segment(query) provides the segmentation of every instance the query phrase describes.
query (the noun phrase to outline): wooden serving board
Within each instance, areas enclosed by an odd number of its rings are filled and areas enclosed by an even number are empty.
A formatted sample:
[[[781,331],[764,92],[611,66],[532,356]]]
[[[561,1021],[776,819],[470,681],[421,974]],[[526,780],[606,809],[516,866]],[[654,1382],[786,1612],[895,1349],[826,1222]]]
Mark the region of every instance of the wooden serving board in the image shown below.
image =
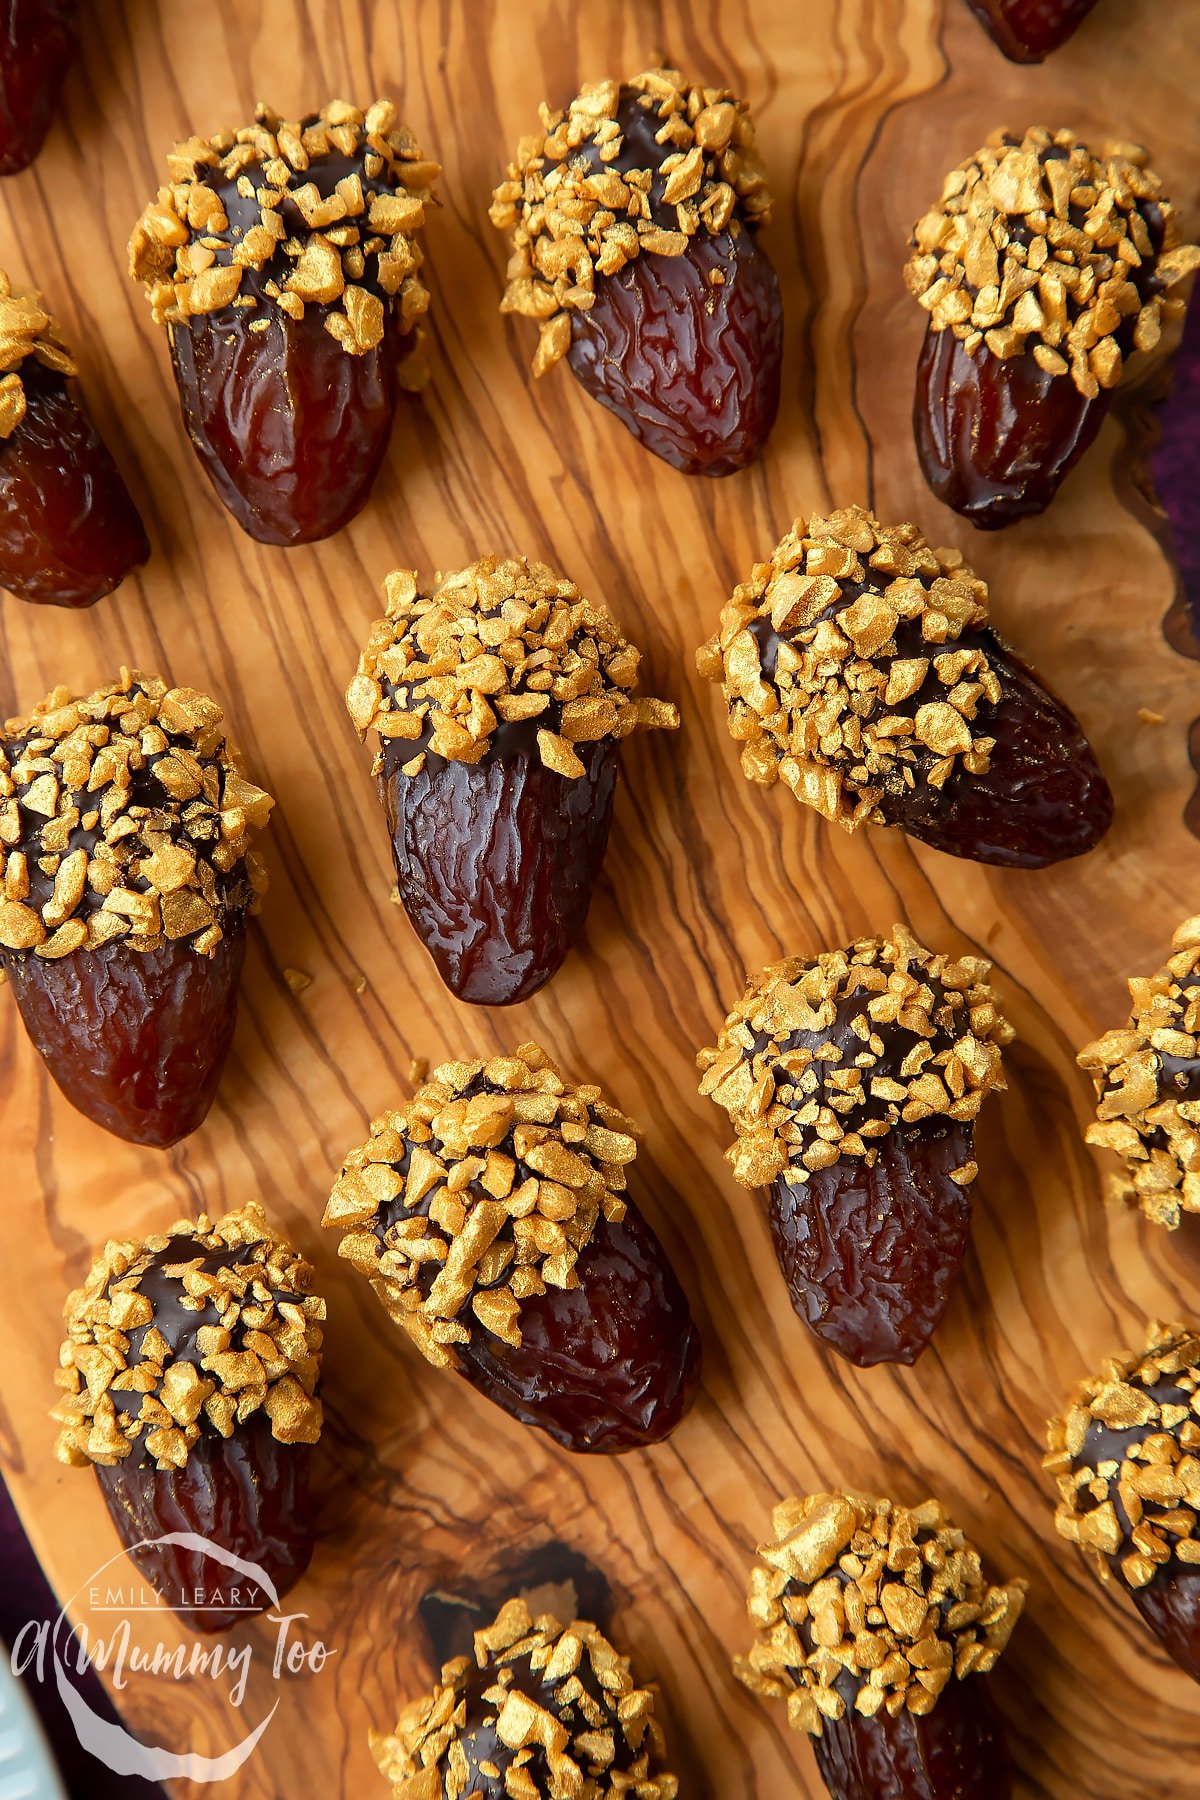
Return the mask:
[[[0,602],[0,702],[8,715],[60,681],[84,691],[128,662],[210,690],[225,703],[252,772],[280,798],[266,845],[273,887],[251,937],[237,1038],[217,1108],[198,1135],[167,1155],[120,1144],[77,1116],[55,1091],[0,993],[0,1460],[48,1574],[65,1597],[118,1547],[93,1480],[54,1463],[49,1407],[62,1300],[102,1238],[257,1199],[313,1254],[329,1304],[326,1436],[319,1460],[326,1537],[294,1603],[336,1653],[322,1675],[298,1679],[232,1792],[252,1796],[382,1794],[365,1737],[432,1678],[415,1604],[432,1583],[561,1537],[608,1571],[620,1636],[663,1689],[674,1758],[689,1800],[820,1794],[809,1746],[733,1681],[750,1555],[780,1495],[840,1484],[945,1500],[1000,1574],[1030,1577],[1030,1608],[997,1677],[1026,1796],[1123,1800],[1200,1797],[1200,1695],[1055,1535],[1040,1456],[1043,1422],[1072,1380],[1156,1316],[1200,1313],[1200,1231],[1167,1235],[1104,1208],[1097,1166],[1081,1141],[1090,1098],[1073,1051],[1123,1015],[1126,973],[1151,969],[1200,897],[1200,847],[1182,826],[1197,671],[1163,641],[1174,580],[1133,476],[1137,429],[1113,419],[1046,519],[985,538],[935,505],[919,478],[907,419],[922,318],[900,281],[905,234],[953,164],[996,126],[1046,121],[1145,141],[1194,230],[1200,161],[1200,44],[1170,7],[1104,0],[1073,43],[1041,70],[1010,67],[956,0],[363,0],[220,0],[200,8],[110,0],[88,9],[62,118],[35,170],[0,187],[0,265],[42,285],[80,355],[87,392],[147,514],[155,553],[146,573],[82,618]],[[706,1338],[706,1374],[698,1407],[666,1447],[617,1461],[571,1459],[419,1360],[317,1226],[334,1172],[373,1114],[401,1097],[410,1058],[485,1053],[534,1036],[644,1122],[639,1194],[688,1287]],[[239,534],[199,476],[180,425],[165,340],[125,272],[125,240],[176,136],[244,121],[261,95],[286,113],[389,92],[446,172],[427,241],[433,293],[432,390],[403,414],[372,505],[346,533],[311,550],[264,550]],[[992,873],[879,832],[849,840],[791,800],[743,783],[715,693],[697,682],[692,657],[729,590],[800,512],[859,500],[964,548],[992,583],[995,619],[1080,712],[1118,795],[1117,826],[1089,859],[1040,874]],[[679,701],[684,730],[627,746],[613,840],[584,943],[546,993],[507,1016],[455,1003],[394,906],[384,821],[340,696],[390,566],[433,570],[510,549],[541,557],[575,577],[646,648],[645,689]],[[930,945],[987,953],[1016,1030],[1008,1093],[984,1110],[973,1247],[944,1328],[915,1371],[860,1373],[825,1355],[790,1311],[760,1206],[727,1177],[724,1118],[697,1097],[694,1063],[750,969],[782,954],[834,946],[901,917]],[[534,387],[532,331],[497,312],[506,249],[486,221],[490,188],[544,96],[563,102],[581,80],[643,68],[657,52],[750,98],[778,199],[767,242],[787,299],[786,404],[765,460],[725,483],[690,483],[640,450],[560,369]],[[223,1750],[277,1695],[266,1673],[235,1718],[210,1682],[135,1684],[118,1697],[134,1730],[176,1748]]]

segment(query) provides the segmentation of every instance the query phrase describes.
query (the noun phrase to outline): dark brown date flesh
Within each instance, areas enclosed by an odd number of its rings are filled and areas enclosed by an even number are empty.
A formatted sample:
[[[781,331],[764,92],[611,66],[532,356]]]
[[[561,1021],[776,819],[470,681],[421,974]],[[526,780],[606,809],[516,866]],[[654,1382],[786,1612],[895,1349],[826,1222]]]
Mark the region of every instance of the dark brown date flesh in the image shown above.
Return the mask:
[[[62,1093],[81,1113],[116,1136],[138,1144],[166,1148],[196,1130],[210,1110],[233,1035],[239,981],[245,950],[244,929],[231,924],[211,959],[196,953],[185,940],[140,953],[121,940],[53,960],[9,952],[4,960],[10,984],[28,1034]]]
[[[1174,1564],[1166,1571],[1161,1571],[1147,1587],[1130,1590],[1132,1600],[1139,1613],[1178,1666],[1194,1680],[1200,1682],[1200,1570]]]
[[[0,583],[22,601],[83,609],[109,593],[150,556],[150,547],[135,504],[74,383],[26,358],[21,370],[28,410],[8,440],[0,440]]]
[[[271,1609],[302,1577],[313,1555],[315,1533],[309,1489],[310,1447],[280,1444],[263,1414],[252,1416],[228,1440],[205,1432],[192,1447],[182,1469],[161,1470],[132,1456],[111,1467],[96,1465],[96,1475],[118,1533],[140,1573],[169,1606],[182,1611],[188,1625],[209,1633],[223,1632],[249,1616]],[[275,1590],[274,1596],[252,1577],[201,1551],[152,1541],[174,1533],[194,1533],[265,1572]],[[199,1606],[190,1597],[202,1590],[208,1603]]]
[[[577,747],[586,772],[573,780],[546,768],[535,751],[489,756],[473,766],[429,756],[421,773],[406,777],[398,763],[413,756],[412,747],[390,747],[379,786],[391,836],[399,893],[408,916],[447,986],[462,1000],[479,1005],[509,1005],[528,998],[546,984],[580,936],[607,846],[616,784],[618,746],[612,739]]]
[[[984,650],[1001,684],[1002,702],[980,714],[977,731],[996,740],[988,771],[976,776],[958,768],[940,789],[922,783],[900,794],[886,793],[879,802],[885,820],[944,853],[1007,868],[1037,869],[1090,852],[1113,824],[1113,797],[1090,745],[1074,715],[991,630],[964,634],[959,645]]]
[[[0,175],[9,175],[27,168],[41,152],[57,106],[65,74],[73,53],[76,0],[6,0],[0,10]]]
[[[970,1190],[949,1180],[950,1173],[973,1159],[973,1131],[969,1123],[891,1132],[879,1142],[879,1157],[869,1168],[860,1158],[844,1157],[831,1167],[813,1172],[806,1183],[774,1182],[769,1215],[775,1248],[796,1313],[823,1342],[856,1366],[869,1367],[882,1362],[912,1364],[922,1354],[944,1315],[965,1253],[971,1220]]]
[[[918,362],[913,415],[914,433],[921,468],[934,495],[980,529],[997,529],[1046,511],[1066,476],[1095,438],[1111,405],[1111,393],[1103,390],[1092,400],[1080,393],[1069,375],[1052,376],[1040,369],[1030,353],[1002,360],[981,344],[972,355],[950,329],[928,328]]]
[[[396,405],[398,360],[407,341],[388,328],[380,345],[360,356],[348,354],[324,328],[322,309],[311,305],[297,322],[272,307],[249,314],[232,309],[196,318],[171,331],[172,360],[186,428],[202,465],[223,504],[249,536],[268,545],[293,546],[326,538],[346,525],[364,507],[387,450]],[[251,320],[268,318],[266,331],[252,331]]]
[[[684,473],[717,477],[740,471],[759,457],[774,425],[779,407],[782,348],[782,308],[775,269],[746,226],[736,225],[715,237],[694,237],[683,255],[640,255],[616,275],[597,278],[592,310],[573,315],[569,363],[578,381],[650,450]]]
[[[823,1737],[813,1740],[817,1763],[832,1800],[1011,1800],[1012,1774],[1003,1721],[983,1674],[948,1681],[931,1712],[920,1717],[906,1710],[893,1717],[881,1711],[869,1719],[850,1711],[841,1721],[824,1720]]]
[[[518,1421],[541,1429],[564,1448],[577,1453],[620,1453],[662,1442],[676,1428],[694,1399],[701,1368],[701,1341],[684,1292],[656,1235],[630,1200],[624,1221],[612,1224],[601,1216],[591,1243],[580,1254],[577,1265],[580,1287],[564,1290],[553,1288],[521,1302],[521,1348],[515,1348],[478,1331],[458,1350],[465,1378]]]
[[[967,0],[968,6],[1009,60],[1020,63],[1039,63],[1070,38],[1093,8],[1097,0]]]

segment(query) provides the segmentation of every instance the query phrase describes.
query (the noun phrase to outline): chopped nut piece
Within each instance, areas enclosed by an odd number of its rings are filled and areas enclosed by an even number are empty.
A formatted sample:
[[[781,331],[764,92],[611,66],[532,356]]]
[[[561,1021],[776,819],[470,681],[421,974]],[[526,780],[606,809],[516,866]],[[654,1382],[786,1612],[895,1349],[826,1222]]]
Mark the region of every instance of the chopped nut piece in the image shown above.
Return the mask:
[[[678,1780],[660,1769],[664,1749],[652,1690],[635,1687],[628,1663],[592,1623],[578,1620],[566,1627],[548,1613],[534,1618],[523,1599],[507,1603],[493,1624],[475,1634],[475,1661],[463,1656],[445,1665],[433,1693],[404,1707],[394,1733],[370,1732],[371,1750],[396,1800],[440,1800],[443,1793],[474,1794],[502,1779],[510,1800],[677,1800]],[[465,1741],[493,1734],[499,1747],[485,1770],[473,1765]]]
[[[423,259],[418,239],[440,167],[426,159],[391,102],[383,99],[364,112],[338,101],[302,121],[288,122],[260,103],[253,126],[179,144],[169,159],[170,182],[144,211],[129,242],[130,274],[144,284],[156,322],[174,328],[234,304],[266,322],[272,309],[298,321],[309,305],[321,308],[325,327],[347,353],[361,356],[380,343],[389,316],[410,339],[405,356],[407,386],[424,365],[417,353],[428,295],[419,274]],[[232,186],[243,200],[257,199],[259,213],[250,227],[232,226],[220,194]],[[332,160],[354,166],[324,198],[311,170]]]
[[[734,1673],[754,1694],[787,1701],[790,1726],[821,1738],[825,1719],[840,1720],[847,1714],[847,1685],[854,1687],[853,1710],[867,1718],[879,1712],[928,1714],[950,1680],[990,1672],[1006,1647],[1024,1605],[1026,1584],[1022,1579],[995,1587],[984,1578],[980,1556],[936,1500],[911,1510],[884,1499],[849,1492],[788,1499],[773,1510],[773,1539],[759,1548],[760,1563],[751,1572],[747,1606],[757,1637],[748,1657],[735,1660]]]
[[[537,319],[542,333],[533,369],[540,376],[569,350],[571,314],[592,307],[596,276],[613,275],[640,254],[681,255],[700,231],[714,235],[726,229],[735,204],[750,229],[767,221],[771,203],[747,105],[724,90],[688,87],[679,71],[662,68],[640,73],[622,87],[613,81],[586,84],[564,113],[541,108],[542,130],[521,140],[516,158],[493,197],[491,223],[511,236],[512,249],[502,310]],[[625,169],[614,162],[622,143],[618,112],[630,93],[661,122],[656,141],[669,148],[660,167]],[[654,184],[666,178],[660,196]]]
[[[923,782],[941,787],[952,773],[983,774],[990,766],[989,710],[1002,691],[977,636],[988,621],[988,588],[957,552],[930,548],[914,523],[888,528],[858,506],[796,522],[766,563],[758,565],[721,611],[719,632],[696,655],[700,675],[722,685],[745,776],[765,786],[782,779],[799,799],[848,831],[885,820],[879,800]]]
[[[537,749],[546,766],[575,779],[585,768],[571,745],[607,737],[622,739],[638,729],[677,729],[679,713],[672,704],[646,697],[634,698],[640,653],[625,640],[607,612],[585,600],[573,583],[534,561],[488,557],[442,578],[431,596],[419,594],[415,571],[395,570],[385,579],[387,614],[375,623],[344,698],[359,737],[374,729],[383,741],[401,740],[411,759],[426,750],[449,761],[475,763],[508,740],[519,736],[524,748]]]
[[[1179,306],[1156,291],[1143,303],[1132,273],[1152,261],[1158,290],[1177,285],[1200,265],[1200,247],[1182,244],[1176,215],[1142,149],[1125,143],[1096,156],[1069,131],[1034,127],[1020,140],[1002,131],[947,177],[940,202],[914,227],[905,279],[937,331],[948,328],[973,351],[984,337],[991,352],[1004,359],[1032,351],[1040,366],[1053,375],[1069,373],[1079,391],[1091,398],[1120,379],[1122,356],[1114,334],[1136,319],[1135,348],[1150,349],[1157,340],[1163,317]]]
[[[893,1130],[937,1114],[956,1121],[974,1120],[988,1091],[1004,1089],[1000,1050],[1013,1036],[986,981],[990,965],[973,956],[956,959],[924,949],[903,926],[895,925],[890,938],[860,938],[850,948],[776,963],[748,984],[743,1000],[727,1018],[716,1047],[700,1051],[701,1091],[728,1112],[737,1138],[726,1154],[737,1180],[747,1187],[767,1185],[779,1177],[798,1183],[847,1154],[874,1163],[880,1139]]]
[[[26,410],[25,394],[20,372],[22,363],[31,356],[44,367],[67,376],[76,375],[77,369],[63,342],[58,324],[44,306],[41,295],[36,291],[15,288],[7,274],[0,270],[0,433],[0,442],[10,437],[24,419]]]
[[[1078,1052],[1077,1063],[1092,1075],[1097,1095],[1096,1121],[1087,1128],[1087,1142],[1116,1152],[1125,1162],[1125,1176],[1113,1178],[1116,1193],[1155,1222],[1175,1230],[1184,1212],[1200,1212],[1200,916],[1185,921],[1173,935],[1173,952],[1162,969],[1149,978],[1131,978],[1128,983],[1133,1005],[1124,1029],[1110,1031]]]
[[[0,734],[0,846],[17,860],[21,889],[0,905],[0,947],[52,957],[128,935],[140,950],[187,937],[197,954],[212,956],[231,917],[255,910],[266,885],[265,869],[251,845],[254,833],[266,824],[274,801],[242,774],[240,755],[222,728],[223,712],[212,699],[190,688],[171,688],[160,678],[123,669],[119,680],[80,699],[59,686],[27,716],[8,720]]]
[[[61,1427],[55,1454],[69,1466],[114,1465],[131,1456],[163,1469],[181,1465],[204,1429],[226,1436],[261,1407],[281,1443],[316,1443],[323,1423],[318,1386],[325,1302],[311,1293],[313,1270],[291,1245],[273,1233],[260,1206],[253,1204],[218,1219],[180,1220],[161,1235],[106,1243],[82,1286],[69,1295],[64,1312],[69,1332],[60,1349],[56,1381],[65,1394],[51,1413]]]
[[[402,1109],[375,1119],[369,1140],[349,1155],[326,1208],[323,1223],[344,1233],[338,1252],[364,1273],[387,1311],[435,1366],[458,1367],[454,1346],[480,1329],[520,1345],[519,1301],[553,1287],[577,1288],[576,1258],[592,1238],[601,1213],[612,1223],[624,1218],[625,1169],[636,1157],[636,1126],[603,1100],[599,1087],[570,1084],[540,1047],[527,1043],[511,1055],[438,1066]]]
[[[1133,1589],[1145,1588],[1172,1563],[1195,1567],[1200,1557],[1200,1332],[1179,1324],[1150,1323],[1142,1356],[1124,1352],[1103,1362],[1099,1373],[1076,1386],[1063,1413],[1048,1423],[1045,1468],[1054,1478],[1060,1494],[1055,1520],[1059,1533],[1089,1555],[1106,1581],[1114,1571]]]

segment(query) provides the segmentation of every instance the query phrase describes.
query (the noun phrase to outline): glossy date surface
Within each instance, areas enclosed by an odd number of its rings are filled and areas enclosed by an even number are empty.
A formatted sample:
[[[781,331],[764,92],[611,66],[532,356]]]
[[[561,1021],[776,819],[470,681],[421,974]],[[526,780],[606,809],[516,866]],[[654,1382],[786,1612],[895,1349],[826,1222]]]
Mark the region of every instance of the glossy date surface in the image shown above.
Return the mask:
[[[26,358],[20,372],[26,395],[26,415],[8,439],[0,440],[0,585],[29,603],[75,608],[88,607],[113,590],[151,555],[144,527],[124,481],[92,421],[74,383]]]
[[[520,1313],[521,1347],[515,1348],[476,1329],[468,1343],[456,1347],[464,1375],[475,1388],[521,1422],[540,1428],[566,1449],[579,1453],[619,1453],[661,1442],[675,1429],[693,1401],[700,1375],[701,1343],[685,1294],[659,1240],[631,1201],[621,1223],[599,1220],[592,1241],[578,1256],[579,1287],[548,1290],[522,1301]]]
[[[969,8],[1009,59],[1021,63],[1038,63],[1063,45],[1079,27],[1095,5],[1097,0],[966,0]]]
[[[386,750],[380,793],[388,821],[400,896],[408,916],[447,986],[460,998],[473,1004],[508,1005],[530,997],[554,975],[581,933],[607,846],[618,770],[618,743],[610,739],[577,747],[586,774],[569,779],[545,767],[534,749],[511,755],[491,754],[478,764],[447,762],[430,754],[421,773],[406,777],[400,765],[413,751],[396,745]]]
[[[1091,400],[1082,394],[1069,376],[1053,376],[1040,369],[1030,353],[1002,360],[981,344],[972,355],[949,328],[938,331],[929,326],[918,361],[913,418],[918,457],[926,480],[936,497],[981,529],[997,529],[1043,512],[1053,500],[1063,480],[1095,438],[1110,408],[1112,392],[1103,390]]]
[[[74,47],[77,0],[5,0],[0,7],[0,175],[14,174],[28,167],[40,153],[51,124]]]
[[[1012,1775],[1003,1722],[983,1674],[948,1681],[931,1712],[921,1717],[905,1710],[893,1717],[882,1710],[870,1719],[849,1711],[841,1721],[823,1720],[823,1737],[813,1740],[816,1759],[832,1800],[1011,1800]]]
[[[274,1437],[268,1419],[260,1412],[238,1427],[229,1440],[205,1430],[192,1447],[183,1468],[162,1470],[134,1455],[111,1467],[96,1465],[94,1470],[115,1526],[137,1569],[169,1606],[186,1606],[185,1624],[206,1632],[224,1632],[246,1617],[273,1608],[276,1599],[251,1574],[197,1549],[152,1541],[173,1533],[194,1533],[265,1572],[281,1599],[303,1575],[313,1555],[315,1535],[309,1485],[311,1450],[307,1445],[284,1445]],[[206,1598],[202,1606],[189,1599],[199,1589]]]
[[[758,458],[773,427],[779,407],[782,348],[782,303],[775,269],[736,206],[725,229],[714,235],[701,228],[680,255],[640,254],[615,275],[596,277],[592,308],[573,314],[569,364],[585,390],[619,418],[642,444],[676,468],[691,475],[727,476]],[[636,90],[625,87],[617,107],[621,149],[615,158],[603,162],[593,144],[581,153],[595,169],[650,170],[649,202],[653,220],[668,231],[678,230],[677,212],[661,198],[667,180],[660,169],[672,146],[655,141],[661,123],[656,108],[643,106]]]
[[[247,314],[231,308],[171,328],[172,361],[186,428],[202,465],[217,494],[243,530],[262,543],[289,546],[320,540],[343,528],[364,506],[387,450],[396,402],[399,341],[389,329],[378,347],[361,355],[349,355],[324,328],[321,309],[310,306],[298,322],[274,309]],[[268,319],[266,331],[252,331],[252,319]]]
[[[946,853],[1001,867],[1037,869],[1092,851],[1108,831],[1115,813],[1112,793],[1088,741],[1073,714],[992,630],[965,634],[957,642],[964,648],[981,648],[1001,683],[1002,697],[998,705],[982,704],[973,728],[976,734],[996,739],[987,772],[973,775],[959,766],[941,788],[922,783],[901,793],[885,793],[878,804],[886,822]]]
[[[967,1245],[971,1216],[970,1189],[949,1180],[950,1173],[972,1160],[973,1132],[970,1123],[944,1123],[932,1128],[890,1132],[879,1141],[878,1159],[869,1167],[861,1158],[845,1156],[829,1168],[813,1171],[805,1183],[774,1182],[770,1206],[772,1237],[796,1312],[822,1341],[854,1364],[865,1368],[881,1362],[911,1364],[922,1354],[945,1313]]]
[[[592,310],[574,315],[569,363],[579,382],[649,449],[683,473],[716,477],[733,474],[758,459],[775,423],[779,405],[782,346],[782,310],[775,268],[745,225],[715,236],[699,235],[680,256],[642,255],[613,276],[598,278]]]
[[[187,942],[165,942],[160,948],[140,953],[121,940],[52,960],[11,952],[4,959],[11,988],[28,1034],[61,1091],[80,1112],[115,1135],[132,1142],[164,1148],[193,1132],[205,1118],[214,1099],[236,1021],[237,991],[245,950],[244,927],[231,923],[211,959],[196,953]]]

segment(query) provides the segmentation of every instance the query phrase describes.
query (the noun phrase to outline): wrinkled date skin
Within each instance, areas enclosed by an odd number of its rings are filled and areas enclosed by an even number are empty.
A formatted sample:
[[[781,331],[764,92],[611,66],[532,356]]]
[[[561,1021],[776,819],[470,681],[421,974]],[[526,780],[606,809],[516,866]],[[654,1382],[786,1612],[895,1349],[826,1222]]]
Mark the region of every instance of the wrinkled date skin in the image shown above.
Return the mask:
[[[936,1129],[894,1130],[880,1141],[877,1161],[869,1167],[859,1158],[845,1156],[829,1168],[813,1171],[805,1184],[776,1180],[771,1193],[770,1219],[775,1248],[796,1312],[820,1339],[852,1363],[864,1368],[881,1362],[911,1364],[923,1353],[944,1314],[966,1250],[971,1218],[970,1190],[949,1180],[950,1172],[973,1160],[972,1125],[953,1123]]]
[[[121,475],[73,383],[27,358],[20,369],[28,406],[23,420],[7,440],[0,440],[0,584],[25,602],[73,608],[88,607],[117,587],[132,570],[146,562],[151,552],[142,521]]]
[[[1090,745],[1073,714],[990,629],[961,635],[961,647],[983,649],[1000,682],[1003,696],[998,706],[981,707],[975,730],[996,739],[986,774],[970,774],[958,767],[940,790],[923,783],[901,794],[885,793],[879,803],[886,822],[946,853],[997,866],[1027,869],[1041,868],[1092,851],[1106,834],[1113,820],[1113,797]]]
[[[8,952],[3,961],[28,1035],[66,1098],[89,1119],[127,1141],[165,1149],[200,1126],[213,1101],[235,1027],[238,985],[245,951],[244,928],[231,922],[211,959],[196,953],[185,940],[140,953],[121,940],[52,960]]]
[[[987,1676],[977,1674],[947,1683],[931,1713],[920,1717],[905,1710],[893,1718],[883,1710],[870,1719],[849,1711],[841,1721],[824,1720],[823,1737],[813,1740],[817,1763],[832,1800],[1011,1800],[1012,1774],[1003,1721],[989,1689]]]
[[[1053,376],[1040,369],[1031,354],[1001,360],[983,344],[971,355],[951,330],[928,327],[918,363],[913,418],[915,439],[922,471],[935,496],[981,529],[997,529],[1046,511],[1065,477],[1095,438],[1111,406],[1111,392],[1103,390],[1092,400],[1081,394],[1069,376]]]
[[[380,345],[360,356],[348,354],[324,328],[321,309],[310,306],[298,322],[272,308],[248,315],[231,307],[171,329],[172,360],[186,428],[213,488],[243,530],[260,542],[288,547],[323,539],[343,528],[364,506],[387,450],[396,403],[398,358],[406,341],[387,329]],[[269,319],[266,331],[251,331],[251,319]]]
[[[1200,1570],[1173,1564],[1165,1571],[1160,1572],[1146,1588],[1131,1590],[1131,1597],[1138,1611],[1178,1666],[1194,1680],[1200,1682]]]
[[[540,1428],[569,1451],[613,1454],[663,1442],[681,1421],[696,1394],[701,1367],[701,1341],[684,1292],[657,1237],[631,1201],[621,1223],[599,1220],[594,1237],[578,1258],[579,1288],[553,1289],[522,1301],[520,1312],[521,1348],[479,1333],[457,1348],[464,1374],[474,1387],[519,1421]]]
[[[569,363],[584,389],[619,418],[642,444],[685,474],[718,477],[738,472],[759,458],[774,425],[779,407],[782,348],[782,312],[776,271],[749,231],[742,225],[713,237],[697,237],[682,256],[641,255],[616,275],[598,278],[593,309],[574,316]]]
[[[63,80],[74,49],[77,0],[5,0],[0,7],[0,175],[14,174],[29,166],[40,153],[58,103]]]
[[[490,755],[474,766],[429,756],[421,773],[405,777],[399,764],[413,755],[412,746],[388,746],[380,788],[391,837],[399,892],[409,918],[451,992],[474,1005],[507,1005],[529,998],[553,976],[580,935],[607,846],[618,771],[616,742],[606,740],[577,747],[586,774],[569,779],[545,767],[535,751]]]
[[[779,411],[783,308],[774,267],[736,211],[725,230],[713,236],[701,230],[681,255],[641,254],[614,276],[597,276],[592,309],[574,314],[568,361],[579,382],[650,450],[684,473],[720,477],[743,469],[761,454]],[[623,149],[612,163],[602,164],[593,146],[586,152],[595,168],[658,169],[670,148],[655,143],[658,115],[640,105],[635,91],[624,88],[617,108]],[[649,195],[655,220],[668,229],[678,229],[675,209],[661,204],[664,177],[654,174]]]
[[[161,1470],[132,1456],[111,1467],[96,1465],[96,1475],[118,1533],[140,1573],[170,1606],[186,1605],[185,1621],[204,1632],[223,1632],[251,1614],[268,1610],[294,1586],[310,1564],[316,1538],[309,1488],[311,1450],[306,1445],[284,1445],[275,1438],[266,1417],[259,1413],[240,1426],[229,1440],[205,1431],[192,1447],[182,1469]],[[273,1596],[253,1578],[199,1551],[146,1541],[179,1532],[193,1532],[264,1571],[275,1588]],[[200,1589],[212,1603],[199,1606],[185,1598]]]
[[[1008,58],[1019,63],[1040,63],[1070,38],[1093,8],[1097,0],[966,0],[970,9]]]

